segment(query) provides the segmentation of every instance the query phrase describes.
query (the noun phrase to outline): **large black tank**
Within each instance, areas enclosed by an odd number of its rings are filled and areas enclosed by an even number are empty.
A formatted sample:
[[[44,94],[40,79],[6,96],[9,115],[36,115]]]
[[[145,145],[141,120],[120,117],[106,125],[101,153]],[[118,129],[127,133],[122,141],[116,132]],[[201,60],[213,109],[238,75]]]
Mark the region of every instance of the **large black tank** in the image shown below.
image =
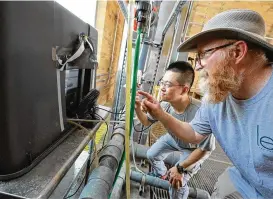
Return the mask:
[[[57,3],[53,1],[5,2],[0,2],[0,95],[0,180],[4,180],[16,177],[28,171],[42,154],[60,138],[66,134],[67,128],[63,131],[61,129],[58,103],[56,65],[52,58],[52,48],[57,46],[62,47],[72,47],[73,43],[77,38],[80,32],[90,36],[93,43],[97,44],[97,31],[89,25],[81,20]],[[60,79],[61,87],[63,118],[66,119],[65,88],[65,72],[61,72]]]

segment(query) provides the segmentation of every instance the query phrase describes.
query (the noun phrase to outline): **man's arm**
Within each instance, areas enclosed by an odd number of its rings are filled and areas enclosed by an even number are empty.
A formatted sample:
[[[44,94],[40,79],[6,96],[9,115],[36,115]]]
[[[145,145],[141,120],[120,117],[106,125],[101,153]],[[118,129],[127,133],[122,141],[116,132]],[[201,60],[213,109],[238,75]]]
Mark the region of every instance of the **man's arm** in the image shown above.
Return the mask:
[[[137,116],[139,120],[144,126],[148,126],[152,124],[148,119],[148,117],[146,113],[144,112],[143,112],[140,98],[137,95],[135,105],[135,111]]]
[[[196,148],[187,158],[187,159],[180,163],[180,167],[181,166],[186,169],[187,168],[195,163],[205,156],[207,153],[207,151],[204,151],[199,148]],[[177,189],[181,187],[182,187],[183,181],[182,183],[183,177],[183,172],[182,174],[178,172],[178,170],[176,166],[173,166],[168,172],[170,177],[169,181],[173,187]]]
[[[142,95],[147,98],[143,101],[148,111],[151,115],[162,123],[166,129],[170,130],[175,136],[184,141],[189,143],[198,144],[206,137],[206,135],[202,135],[198,133],[196,133],[188,123],[184,122],[182,122],[164,111],[161,107],[158,101],[151,96],[151,95],[147,93],[142,91],[138,91],[138,94]]]
[[[181,166],[186,169],[187,168],[194,164],[204,157],[208,152],[206,151],[204,151],[199,148],[198,148],[194,150],[184,161],[179,164]]]
[[[169,114],[163,111],[161,114],[159,114],[157,119],[163,124],[165,128],[171,131],[175,136],[184,141],[190,143],[195,144],[199,144],[206,136],[195,132],[189,124],[190,123],[180,121]]]
[[[140,107],[139,109],[135,109],[136,114],[139,120],[144,126],[148,126],[152,124],[148,119],[148,118],[147,114],[142,111]]]

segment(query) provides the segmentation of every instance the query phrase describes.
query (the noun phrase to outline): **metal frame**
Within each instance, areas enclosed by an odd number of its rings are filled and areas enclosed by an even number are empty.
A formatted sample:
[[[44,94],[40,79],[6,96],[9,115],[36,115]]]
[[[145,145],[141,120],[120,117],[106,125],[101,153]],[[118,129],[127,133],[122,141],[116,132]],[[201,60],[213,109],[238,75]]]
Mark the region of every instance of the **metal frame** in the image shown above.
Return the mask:
[[[120,0],[117,1],[120,8],[126,21],[127,23],[128,21],[128,13],[127,6],[125,2],[126,1]]]
[[[181,9],[187,1],[185,0],[177,0],[177,1],[172,11],[170,16],[167,21],[167,22],[164,27],[162,34],[163,35],[165,35],[171,25],[174,21],[181,10]]]
[[[149,93],[152,93],[155,83],[155,80],[156,78],[159,65],[160,57],[162,52],[163,44],[166,34],[169,28],[176,18],[179,13],[180,11],[181,13],[181,8],[185,5],[186,1],[183,0],[183,1],[178,0],[175,5],[172,11],[170,16],[167,21],[164,27],[162,34],[160,45],[158,52],[158,56],[156,62],[156,68],[155,68],[153,77],[152,81],[152,85],[149,90]]]
[[[120,102],[119,98],[120,100],[120,96],[122,85],[122,84],[124,77],[123,77],[125,72],[125,68],[127,56],[127,41],[125,45],[125,50],[123,59],[121,73],[119,79],[118,88],[117,86],[118,90],[115,103],[114,102],[115,106],[115,111],[113,112],[117,113],[119,110]],[[117,114],[114,114],[114,119],[116,122],[117,118]]]
[[[169,58],[166,64],[165,68],[173,61],[174,61],[178,60],[179,54],[179,52],[177,52],[177,47],[179,46],[180,42],[184,40],[184,36],[187,30],[190,14],[193,6],[193,2],[191,1],[189,1],[186,5],[186,6],[182,8],[177,18],[176,27],[174,38],[172,43],[171,52],[170,50]],[[185,12],[186,9],[186,14]]]

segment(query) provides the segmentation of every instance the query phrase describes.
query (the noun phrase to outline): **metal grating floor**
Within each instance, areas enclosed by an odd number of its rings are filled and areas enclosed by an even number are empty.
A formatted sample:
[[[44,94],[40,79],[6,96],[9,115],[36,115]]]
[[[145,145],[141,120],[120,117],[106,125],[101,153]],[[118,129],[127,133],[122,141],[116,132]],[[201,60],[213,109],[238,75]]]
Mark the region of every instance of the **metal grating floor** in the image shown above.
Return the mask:
[[[198,172],[197,174],[192,177],[188,184],[191,187],[199,188],[207,191],[211,194],[212,193],[214,189],[214,185],[217,181],[218,177],[224,172],[227,167],[232,166],[232,164],[221,148],[217,142],[216,147],[216,148],[208,159],[203,163],[202,167]]]
[[[161,189],[154,187],[150,187],[150,198],[153,199],[170,199],[170,198],[169,194],[167,190]]]

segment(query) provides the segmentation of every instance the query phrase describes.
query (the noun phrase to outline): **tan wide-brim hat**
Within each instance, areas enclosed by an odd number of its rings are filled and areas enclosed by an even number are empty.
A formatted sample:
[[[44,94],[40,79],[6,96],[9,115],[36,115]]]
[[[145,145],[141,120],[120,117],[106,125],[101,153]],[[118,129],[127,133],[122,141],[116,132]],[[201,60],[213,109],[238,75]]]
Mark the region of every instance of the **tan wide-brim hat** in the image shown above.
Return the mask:
[[[218,14],[208,21],[204,26],[201,32],[193,36],[180,44],[177,50],[180,52],[187,52],[196,51],[198,43],[209,39],[218,38],[232,39],[241,40],[248,42],[261,47],[265,51],[266,55],[270,62],[273,62],[273,45],[267,42],[264,37],[265,33],[265,23],[261,15],[255,11],[243,9],[233,9]]]

